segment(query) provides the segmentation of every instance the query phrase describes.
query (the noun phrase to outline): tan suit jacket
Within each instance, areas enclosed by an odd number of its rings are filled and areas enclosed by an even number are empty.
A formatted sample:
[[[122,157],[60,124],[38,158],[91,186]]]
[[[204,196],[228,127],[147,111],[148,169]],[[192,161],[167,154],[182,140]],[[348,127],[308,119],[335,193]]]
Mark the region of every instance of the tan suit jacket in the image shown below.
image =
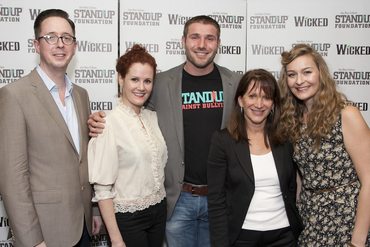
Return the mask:
[[[76,150],[67,126],[61,114],[50,93],[37,72],[33,70],[30,74],[0,89],[0,192],[3,198],[5,208],[16,240],[15,246],[19,247],[28,246],[34,246],[44,240],[48,247],[67,247],[75,245],[79,240],[83,231],[84,218],[91,234],[91,187],[88,180],[87,155],[88,135],[87,121],[90,111],[87,91],[76,85],[73,86],[72,95],[79,123],[80,147],[80,155]]]

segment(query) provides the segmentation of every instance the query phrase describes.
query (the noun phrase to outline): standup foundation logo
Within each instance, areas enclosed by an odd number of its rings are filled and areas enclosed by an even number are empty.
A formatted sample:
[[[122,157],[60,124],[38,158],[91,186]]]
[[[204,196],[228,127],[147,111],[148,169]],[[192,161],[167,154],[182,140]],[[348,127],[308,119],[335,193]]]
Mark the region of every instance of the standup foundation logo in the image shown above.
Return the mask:
[[[354,29],[366,29],[370,28],[370,16],[369,14],[365,14],[349,13],[344,12],[335,16],[335,28]]]
[[[249,19],[249,28],[252,29],[284,29],[286,28],[286,24],[288,20],[288,16],[284,15],[252,15]]]
[[[21,14],[23,11],[23,9],[19,7],[0,7],[0,23],[3,22],[9,23],[20,22],[21,20]]]
[[[24,69],[18,68],[9,68],[1,67],[0,65],[0,85],[5,85],[14,81],[20,78],[20,77],[24,76],[25,73]]]
[[[370,71],[361,71],[353,69],[340,69],[333,72],[333,79],[336,81],[337,85],[346,86],[360,86],[358,85],[365,86],[369,86],[370,84]]]
[[[243,28],[243,24],[245,20],[245,17],[243,16],[239,16],[224,14],[211,14],[210,17],[214,19],[219,23],[220,27],[220,28],[227,29],[241,29]]]
[[[136,11],[124,11],[122,14],[122,19],[121,25],[126,26],[159,26],[163,15],[161,12],[156,12]]]
[[[113,10],[90,9],[84,8],[78,8],[80,9],[75,9],[73,12],[73,19],[75,23],[82,24],[93,24],[106,25],[110,25],[114,23],[114,19],[117,13]]]
[[[242,29],[245,18],[244,16],[239,16],[224,14],[209,14],[211,15],[207,15],[217,21],[220,26],[220,28],[227,29]],[[178,25],[183,26],[187,21],[193,17],[194,16],[184,16],[179,14],[171,13],[167,15],[169,25]]]
[[[165,54],[168,55],[185,55],[185,51],[182,43],[181,40],[177,39],[172,39],[170,40],[165,42]]]
[[[80,84],[111,84],[116,82],[115,79],[115,70],[111,69],[104,69],[92,67],[81,67],[83,68],[79,68],[75,69],[74,74],[74,79],[75,83]]]
[[[293,47],[299,44],[306,44],[310,46],[315,50],[322,56],[325,57],[329,55],[329,50],[332,45],[329,43],[317,43],[313,41],[299,41],[293,44],[292,43],[292,48]]]

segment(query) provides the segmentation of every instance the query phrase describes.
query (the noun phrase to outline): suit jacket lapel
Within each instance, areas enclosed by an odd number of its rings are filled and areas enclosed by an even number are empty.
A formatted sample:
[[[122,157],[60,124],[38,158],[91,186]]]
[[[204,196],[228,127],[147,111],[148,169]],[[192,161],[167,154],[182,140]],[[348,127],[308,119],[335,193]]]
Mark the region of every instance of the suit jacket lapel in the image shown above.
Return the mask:
[[[178,66],[176,71],[170,76],[168,84],[169,94],[170,98],[170,102],[172,102],[172,107],[168,107],[172,110],[172,113],[174,117],[175,126],[176,128],[177,136],[183,155],[184,153],[184,134],[183,125],[182,104],[182,99],[181,94],[182,90],[181,85],[182,87],[182,75],[183,65],[179,65],[181,66]]]
[[[231,76],[221,67],[215,64],[215,65],[218,69],[219,70],[222,82],[223,91],[224,99],[224,103],[221,129],[225,127],[227,123],[229,116],[227,113],[230,111],[230,113],[233,105],[233,96],[234,96],[232,80]]]
[[[38,99],[40,100],[41,104],[49,114],[58,126],[59,128],[65,135],[71,144],[74,148],[76,150],[70,133],[67,125],[54,100],[49,91],[42,80],[35,69],[31,73],[32,85],[34,88],[34,92]]]
[[[287,153],[280,150],[284,148],[284,147],[280,145],[278,146],[272,146],[272,153],[274,158],[276,169],[278,174],[279,180],[280,181],[285,181],[286,177],[285,179],[286,174],[287,174],[285,170],[286,170],[285,162],[287,157],[285,157],[282,155]],[[280,182],[281,186],[283,184]]]
[[[79,147],[80,153],[80,158],[81,160],[83,150],[82,147],[83,139],[87,137],[83,135],[82,134],[82,129],[81,129],[83,125],[88,123],[84,123],[82,119],[81,120],[81,116],[83,116],[82,112],[80,111],[84,110],[81,108],[82,106],[81,98],[79,96],[76,89],[74,88],[72,91],[72,96],[74,107],[75,109],[78,122],[78,129],[79,139],[79,143],[80,149]],[[73,141],[72,144],[74,144],[75,143]],[[72,146],[76,147],[74,145]],[[76,150],[77,152],[77,150],[75,147]]]
[[[254,176],[251,158],[250,156],[250,152],[248,144],[244,141],[240,141],[242,142],[237,142],[235,145],[235,152],[241,166],[247,175],[251,180],[254,184]],[[285,181],[287,175],[285,162],[286,162],[287,157],[283,155],[287,153],[280,149],[284,149],[284,146],[280,145],[278,146],[272,146],[272,152],[277,172],[279,179],[279,181]]]
[[[240,141],[235,143],[235,149],[236,155],[242,168],[245,172],[247,176],[251,181],[254,185],[254,175],[252,165],[248,143],[244,141]]]

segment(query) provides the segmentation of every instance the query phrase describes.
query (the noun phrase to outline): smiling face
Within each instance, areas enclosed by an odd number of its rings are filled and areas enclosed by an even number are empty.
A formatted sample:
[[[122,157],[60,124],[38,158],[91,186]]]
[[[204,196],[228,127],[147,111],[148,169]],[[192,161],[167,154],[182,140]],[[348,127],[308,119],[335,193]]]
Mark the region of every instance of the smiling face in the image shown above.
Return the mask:
[[[239,96],[238,99],[239,106],[243,108],[244,113],[244,117],[247,123],[247,126],[252,127],[257,127],[264,128],[267,118],[271,111],[273,107],[273,100],[267,96],[265,92],[261,89],[260,85],[254,83],[256,82],[251,82],[248,87],[247,91],[243,96]]]
[[[211,24],[197,23],[193,23],[188,27],[188,31],[186,37],[183,37],[182,40],[185,50],[187,61],[185,65],[185,69],[189,74],[196,75],[202,75],[207,74],[211,72],[213,68],[213,61],[216,55],[219,44],[218,33],[217,28]]]
[[[38,40],[34,40],[34,44],[36,51],[40,56],[40,67],[48,74],[52,74],[58,72],[65,73],[68,65],[75,53],[77,44],[75,42],[70,45],[64,45],[60,38],[57,43],[53,45],[47,43],[45,39],[42,38]],[[68,22],[68,21],[63,18],[59,17],[47,17],[41,24],[40,33],[39,37],[49,34],[54,34],[58,36],[69,34],[68,35],[74,36],[72,28]]]
[[[122,89],[122,93],[121,96],[123,104],[130,107],[138,114],[140,113],[140,110],[149,97],[152,91],[153,85],[153,80],[154,72],[153,67],[146,63],[145,64],[139,63],[133,63],[130,67],[124,78],[119,75],[119,82]]]
[[[304,102],[309,111],[313,102],[313,98],[319,90],[320,86],[320,72],[317,66],[314,61],[312,56],[307,54],[298,57],[286,66],[287,84],[293,95]]]

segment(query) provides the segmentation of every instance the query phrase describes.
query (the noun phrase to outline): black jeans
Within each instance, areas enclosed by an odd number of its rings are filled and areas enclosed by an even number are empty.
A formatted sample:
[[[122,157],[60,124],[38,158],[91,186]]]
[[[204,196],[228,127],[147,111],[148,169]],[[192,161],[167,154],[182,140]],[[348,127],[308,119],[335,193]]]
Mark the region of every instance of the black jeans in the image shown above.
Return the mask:
[[[116,217],[117,223],[124,241],[127,247],[162,247],[164,241],[166,218],[166,198],[159,203],[146,209],[132,213],[115,213]]]
[[[245,230],[243,228],[238,238],[233,247],[297,247],[297,242],[290,227],[285,227],[287,228],[276,229],[276,230],[263,231]]]

